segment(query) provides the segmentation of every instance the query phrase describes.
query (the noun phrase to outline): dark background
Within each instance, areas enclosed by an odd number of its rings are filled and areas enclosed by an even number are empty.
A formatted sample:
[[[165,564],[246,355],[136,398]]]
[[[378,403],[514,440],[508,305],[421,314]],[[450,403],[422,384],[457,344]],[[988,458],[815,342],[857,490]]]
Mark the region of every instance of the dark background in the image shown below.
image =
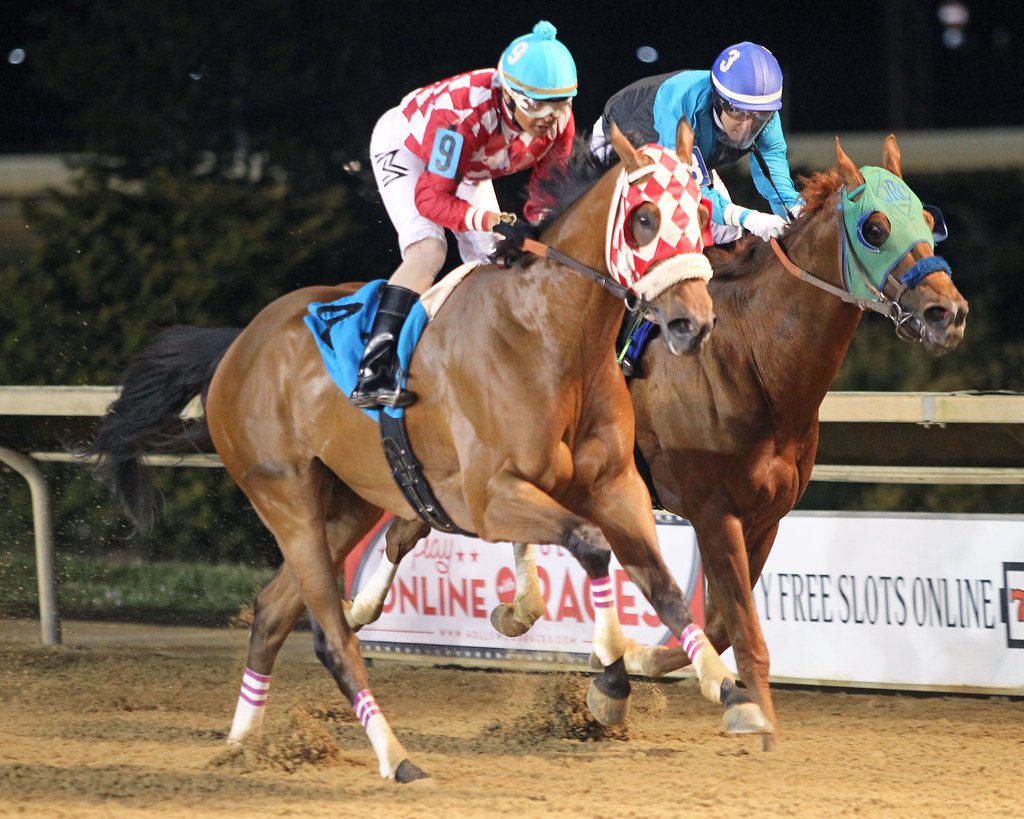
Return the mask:
[[[589,130],[609,95],[639,77],[685,68],[707,69],[722,48],[748,38],[774,51],[787,75],[782,116],[789,133],[873,131],[1024,126],[1024,16],[1011,4],[964,2],[971,14],[959,49],[945,46],[936,3],[901,0],[843,3],[586,4],[263,0],[195,3],[178,0],[0,0],[0,153],[64,153],[81,173],[67,189],[0,199],[0,384],[113,384],[129,360],[170,323],[241,327],[269,301],[298,286],[385,277],[399,261],[395,238],[365,164],[370,133],[378,117],[411,89],[464,70],[494,66],[507,43],[542,19],[553,21],[579,66],[578,129]],[[1024,219],[1024,170],[959,171],[907,176],[922,200],[943,207],[951,236],[940,248],[972,308],[965,340],[952,355],[934,360],[916,345],[898,343],[885,319],[868,315],[856,335],[833,388],[843,390],[1024,390]],[[122,548],[146,557],[274,562],[277,550],[238,491],[221,470],[156,470],[166,512],[148,537],[134,534],[88,469],[56,464],[45,467],[53,490],[57,536],[64,552],[106,554]],[[970,512],[1021,512],[1020,487],[865,486],[813,483],[800,508]],[[31,551],[29,499],[22,480],[0,469],[0,544]],[[515,210],[525,173],[499,184],[499,202]],[[747,177],[728,183],[736,202],[758,202]],[[9,446],[43,445],[16,439],[16,430],[0,430]],[[641,45],[658,50],[654,64],[637,60]],[[852,157],[858,165],[878,162],[878,153]],[[9,61],[15,48],[26,50],[23,62]]]
[[[152,62],[168,57],[161,80],[135,90],[138,95],[159,95],[190,84],[188,104],[202,111],[203,99],[219,99],[226,85],[237,89],[246,116],[254,116],[274,77],[260,76],[261,67],[288,73],[276,82],[311,83],[264,115],[288,117],[296,130],[328,130],[351,154],[367,143],[373,120],[412,88],[463,70],[494,65],[504,45],[542,18],[551,20],[576,59],[580,78],[578,124],[589,128],[609,95],[638,77],[684,68],[707,68],[723,47],[746,38],[763,44],[776,54],[786,74],[784,120],[796,132],[1024,125],[1024,84],[1017,79],[1024,59],[1024,17],[1014,3],[963,1],[970,14],[961,48],[947,48],[937,10],[945,3],[922,0],[870,0],[866,2],[724,2],[693,4],[418,2],[285,2],[210,3],[206,18],[182,10],[190,4],[160,0],[125,2],[4,0],[0,14],[0,152],[84,150],[90,134],[80,119],[89,93],[106,82],[115,96],[134,74],[140,53]],[[638,46],[656,48],[660,59],[647,65],[635,57]],[[10,65],[7,54],[18,46],[28,51],[22,64]],[[44,77],[60,59],[63,83]],[[85,39],[71,54],[67,45],[75,30]],[[62,19],[68,29],[54,36],[53,19]],[[185,82],[190,72],[201,72],[202,79]]]

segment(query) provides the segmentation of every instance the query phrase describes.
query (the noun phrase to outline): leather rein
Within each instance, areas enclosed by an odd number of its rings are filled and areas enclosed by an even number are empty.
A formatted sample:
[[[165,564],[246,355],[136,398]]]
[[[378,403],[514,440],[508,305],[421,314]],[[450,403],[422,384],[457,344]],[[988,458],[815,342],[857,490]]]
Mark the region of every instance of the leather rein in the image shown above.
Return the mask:
[[[651,317],[660,327],[664,338],[671,339],[665,316],[651,301],[646,299],[631,288],[563,253],[534,239],[526,238],[522,244],[522,249],[543,258],[551,260],[585,276],[624,302],[626,310],[631,313],[639,313]]]

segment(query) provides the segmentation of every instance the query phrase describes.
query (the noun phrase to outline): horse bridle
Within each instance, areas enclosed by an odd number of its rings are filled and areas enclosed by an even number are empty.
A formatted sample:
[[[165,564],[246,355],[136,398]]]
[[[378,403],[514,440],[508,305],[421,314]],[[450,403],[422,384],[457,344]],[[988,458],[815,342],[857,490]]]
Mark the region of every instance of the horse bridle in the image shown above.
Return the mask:
[[[783,267],[794,276],[835,296],[845,302],[856,305],[859,309],[874,311],[890,319],[894,323],[896,335],[904,341],[923,342],[923,324],[917,316],[900,305],[900,301],[905,293],[913,288],[929,273],[939,270],[949,271],[949,267],[941,257],[935,256],[926,257],[918,262],[898,279],[891,275],[887,276],[881,289],[877,288],[857,265],[853,265],[869,290],[875,295],[876,299],[865,299],[833,285],[793,262],[777,239],[773,237],[769,243]],[[847,239],[844,227],[841,203],[846,187],[841,187],[837,193],[836,222],[839,235],[838,250],[838,270],[844,270],[844,249]]]
[[[522,242],[522,249],[543,258],[551,260],[587,277],[624,302],[627,312],[648,315],[659,325],[665,338],[671,343],[672,336],[668,329],[668,324],[663,312],[650,301],[635,291],[631,286],[627,286],[567,255],[536,240],[528,238]]]

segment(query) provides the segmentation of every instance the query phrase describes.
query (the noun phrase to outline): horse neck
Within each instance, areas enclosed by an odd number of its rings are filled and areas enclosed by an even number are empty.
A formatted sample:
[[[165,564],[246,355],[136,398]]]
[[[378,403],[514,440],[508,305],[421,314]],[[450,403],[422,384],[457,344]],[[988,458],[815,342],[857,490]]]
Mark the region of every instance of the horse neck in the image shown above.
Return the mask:
[[[761,269],[748,278],[750,300],[740,306],[733,318],[744,326],[751,348],[751,356],[761,388],[776,417],[800,419],[816,413],[839,370],[862,314],[857,308],[789,273],[774,254],[760,253]],[[787,253],[796,264],[826,282],[842,287],[842,274],[839,263],[839,235],[834,207],[829,206],[785,244]]]
[[[609,276],[605,258],[605,236],[611,197],[614,192],[619,170],[618,165],[606,174],[545,230],[540,241],[605,276]],[[557,320],[562,329],[568,332],[579,332],[586,337],[587,349],[597,349],[603,341],[612,342],[622,320],[624,304],[584,275],[553,264],[559,272],[557,279],[547,281],[556,288],[547,298],[549,310],[557,314]]]

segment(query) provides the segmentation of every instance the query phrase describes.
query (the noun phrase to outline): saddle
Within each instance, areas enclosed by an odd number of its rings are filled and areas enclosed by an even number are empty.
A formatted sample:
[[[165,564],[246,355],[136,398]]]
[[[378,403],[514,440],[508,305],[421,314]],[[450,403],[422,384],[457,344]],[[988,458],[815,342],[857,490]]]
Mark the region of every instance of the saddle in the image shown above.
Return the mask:
[[[380,291],[386,280],[375,280],[354,293],[331,302],[314,302],[309,305],[304,320],[313,335],[328,373],[347,399],[356,383],[360,360],[378,307]],[[404,407],[361,408],[371,418],[379,424],[383,448],[396,483],[406,499],[424,521],[433,528],[445,532],[472,535],[457,526],[439,504],[423,474],[422,466],[413,454],[406,428]],[[415,348],[430,319],[436,315],[454,289],[478,264],[474,262],[459,267],[430,289],[412,308],[400,334],[398,343],[399,383],[404,388]]]

